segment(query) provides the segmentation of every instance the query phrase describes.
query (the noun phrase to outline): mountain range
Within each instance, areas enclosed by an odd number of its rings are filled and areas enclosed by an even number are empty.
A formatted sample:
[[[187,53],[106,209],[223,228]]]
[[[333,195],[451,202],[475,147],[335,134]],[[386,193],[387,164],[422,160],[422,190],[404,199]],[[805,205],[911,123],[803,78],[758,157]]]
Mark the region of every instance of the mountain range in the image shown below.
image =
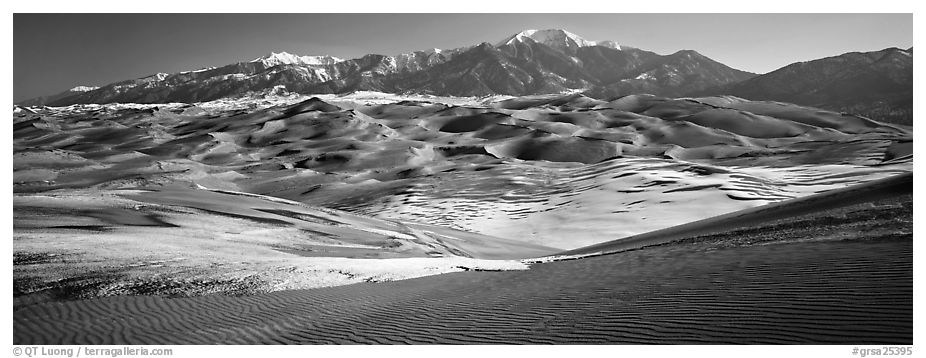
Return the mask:
[[[729,94],[750,99],[782,101],[859,114],[890,122],[912,124],[912,48],[905,50],[893,48],[867,53],[850,53],[818,60],[793,64],[763,75],[737,70],[689,49],[663,55],[609,41],[590,41],[564,30],[525,30],[492,44],[487,42],[448,50],[432,49],[391,56],[372,54],[347,60],[329,56],[299,56],[283,52],[270,54],[247,62],[171,74],[163,73],[109,84],[98,88],[81,87],[53,95],[31,99],[17,104],[57,106],[94,103],[134,103],[203,102],[250,92],[282,87],[290,92],[313,94],[371,91],[452,96],[523,95],[580,91],[591,97],[606,99],[638,93],[672,97]]]

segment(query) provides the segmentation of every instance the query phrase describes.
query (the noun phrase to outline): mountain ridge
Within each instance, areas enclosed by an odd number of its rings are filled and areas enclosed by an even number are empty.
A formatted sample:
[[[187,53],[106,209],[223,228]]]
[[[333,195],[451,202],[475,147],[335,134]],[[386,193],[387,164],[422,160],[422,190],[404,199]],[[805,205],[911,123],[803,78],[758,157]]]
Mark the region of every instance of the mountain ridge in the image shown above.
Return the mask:
[[[458,96],[498,94],[519,95],[537,94],[607,86],[609,82],[628,78],[611,76],[601,80],[599,76],[610,71],[615,63],[625,68],[620,73],[637,76],[637,69],[667,57],[650,52],[620,45],[611,40],[589,41],[565,30],[549,29],[522,31],[494,45],[488,42],[446,50],[436,49],[417,51],[393,56],[369,54],[353,59],[345,60],[330,56],[302,56],[279,51],[250,61],[171,74],[159,73],[155,75],[112,83],[91,91],[47,99],[32,99],[20,103],[57,106],[73,104],[128,102],[142,103],[207,101],[252,91],[283,86],[290,91],[302,93],[343,93],[360,90],[401,93],[418,92],[429,94]],[[741,80],[754,75],[703,57],[711,64],[696,63],[674,64],[693,69],[685,75],[697,77],[683,85],[666,79],[661,82],[665,89],[649,86],[658,95],[677,95],[690,86],[700,89],[707,85],[720,85],[732,80]],[[589,49],[606,49],[608,60],[585,58],[594,55]],[[671,70],[657,75],[672,76]],[[707,73],[700,73],[698,67],[706,68]],[[603,64],[606,68],[594,68]]]

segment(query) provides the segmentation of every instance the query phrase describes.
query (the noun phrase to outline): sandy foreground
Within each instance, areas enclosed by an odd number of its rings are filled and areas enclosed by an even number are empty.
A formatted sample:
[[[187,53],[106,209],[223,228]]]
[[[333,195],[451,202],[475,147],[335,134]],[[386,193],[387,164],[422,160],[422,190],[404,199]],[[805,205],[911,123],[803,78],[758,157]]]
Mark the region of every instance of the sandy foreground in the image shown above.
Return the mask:
[[[458,272],[407,280],[239,296],[212,295],[186,298],[130,296],[29,304],[26,299],[14,308],[14,344],[259,344],[450,343],[707,343],[912,344],[913,275],[912,210],[912,175],[908,179],[881,181],[886,187],[847,206],[837,200],[819,201],[813,210],[794,211],[745,228],[734,228],[600,256],[533,264],[529,270],[490,272]]]

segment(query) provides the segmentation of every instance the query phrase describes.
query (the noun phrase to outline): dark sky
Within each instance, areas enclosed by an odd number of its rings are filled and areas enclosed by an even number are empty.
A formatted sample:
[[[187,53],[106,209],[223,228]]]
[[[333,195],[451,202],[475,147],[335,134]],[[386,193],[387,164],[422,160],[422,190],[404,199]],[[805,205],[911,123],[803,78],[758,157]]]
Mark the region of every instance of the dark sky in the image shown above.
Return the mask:
[[[892,47],[909,48],[913,43],[912,14],[13,14],[14,101],[55,93],[79,85],[101,85],[161,72],[171,73],[250,60],[273,51],[283,51],[303,55],[328,54],[344,58],[354,58],[367,53],[394,54],[430,48],[452,48],[487,41],[492,43],[525,29],[563,28],[590,40],[608,40],[664,54],[683,49],[692,49],[735,68],[758,73],[764,73],[792,63],[854,51],[869,51]]]

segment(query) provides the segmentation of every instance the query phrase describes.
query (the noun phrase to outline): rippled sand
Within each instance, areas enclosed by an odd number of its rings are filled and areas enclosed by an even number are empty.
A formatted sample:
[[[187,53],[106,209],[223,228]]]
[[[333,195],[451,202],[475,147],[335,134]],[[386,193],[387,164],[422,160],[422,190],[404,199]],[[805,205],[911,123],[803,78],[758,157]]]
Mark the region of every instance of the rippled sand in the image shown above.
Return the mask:
[[[360,284],[320,289],[287,291],[241,297],[209,296],[192,298],[120,297],[28,305],[14,308],[14,344],[26,344],[281,343],[321,344],[330,343],[445,343],[695,343],[912,344],[913,275],[912,194],[895,191],[851,206],[827,205],[816,211],[770,221],[744,230],[734,230],[600,256],[536,264],[526,271],[453,273],[393,282]]]

